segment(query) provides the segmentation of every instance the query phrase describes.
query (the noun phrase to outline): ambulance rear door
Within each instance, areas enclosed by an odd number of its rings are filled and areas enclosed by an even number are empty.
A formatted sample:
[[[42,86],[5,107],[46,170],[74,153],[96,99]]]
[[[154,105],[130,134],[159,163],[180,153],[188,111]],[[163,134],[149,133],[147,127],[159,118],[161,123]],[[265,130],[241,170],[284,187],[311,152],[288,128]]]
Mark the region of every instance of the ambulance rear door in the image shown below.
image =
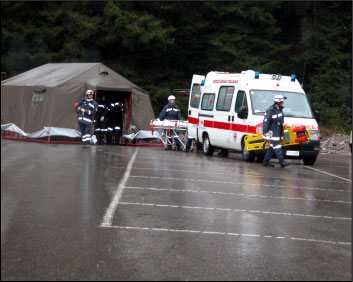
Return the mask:
[[[199,121],[199,112],[201,97],[201,92],[205,78],[205,76],[199,75],[193,75],[192,83],[191,84],[189,100],[188,113],[188,136],[191,137],[197,138],[197,129]]]

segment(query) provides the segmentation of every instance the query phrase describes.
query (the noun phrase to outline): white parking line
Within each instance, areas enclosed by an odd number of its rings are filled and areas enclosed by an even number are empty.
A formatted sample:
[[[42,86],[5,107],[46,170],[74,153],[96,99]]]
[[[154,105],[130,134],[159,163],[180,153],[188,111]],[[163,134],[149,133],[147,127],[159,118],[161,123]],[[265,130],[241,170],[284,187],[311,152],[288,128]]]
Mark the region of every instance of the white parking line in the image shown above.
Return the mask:
[[[108,208],[107,209],[100,226],[103,227],[107,227],[111,226],[114,214],[116,210],[125,187],[127,181],[130,175],[133,164],[139,149],[138,147],[135,151],[128,164],[125,172],[122,179],[119,184],[119,185],[111,202]]]
[[[305,168],[314,170],[315,171],[319,171],[317,172],[323,173],[327,175],[328,175],[341,179],[346,180],[344,181],[353,182],[349,179],[347,179],[333,174],[317,169],[307,166],[304,166]]]
[[[171,169],[167,169],[157,168],[158,172],[159,171],[170,171],[177,172],[196,173],[214,175],[225,175],[229,176],[231,172],[232,176],[234,176],[234,171],[229,171],[228,173],[220,172],[213,172],[205,171],[207,172],[201,171],[187,170]],[[298,180],[303,181],[308,180],[318,182],[332,182],[345,183],[347,182],[338,181],[326,180],[322,180],[307,178],[297,178],[281,177],[271,176],[272,179],[294,180]],[[144,167],[136,167],[136,166],[132,168],[135,170],[155,170],[156,168]],[[254,174],[253,172],[249,174],[247,171],[247,175],[251,175],[252,177],[263,178],[263,174]],[[240,171],[236,171],[240,173],[245,171],[242,170]],[[138,163],[137,161],[134,163]]]
[[[307,217],[318,218],[327,219],[348,220],[352,220],[352,218],[338,217],[332,217],[316,215],[303,214],[291,213],[271,212],[267,211],[249,210],[241,209],[230,209],[218,208],[202,207],[184,206],[178,205],[154,204],[150,204],[134,202],[120,202],[121,205],[145,206],[155,207],[170,208],[194,209],[203,210],[211,210],[222,211],[243,212],[251,213],[266,214],[279,215],[292,216]]]
[[[146,166],[146,161],[138,160],[141,159],[146,159],[150,161],[158,161],[159,166],[160,165],[177,166],[188,167],[186,166],[195,167],[195,165],[200,165],[208,167],[213,167],[216,165],[219,167],[223,167],[227,168],[227,165],[232,164],[234,164],[234,162],[230,161],[227,162],[223,160],[222,162],[216,162],[214,161],[210,162],[210,165],[205,165],[204,163],[196,162],[198,163],[187,161],[169,163],[171,162],[160,162],[160,160],[168,159],[170,157],[169,156],[165,158],[143,157],[139,156],[139,159],[134,162],[137,163],[142,163]],[[328,182],[347,183],[345,182],[329,180],[317,180],[308,178],[304,179],[305,178],[300,178],[300,180],[307,180],[324,182]],[[250,174],[250,175],[258,177],[262,177],[263,175],[258,173],[254,173],[253,170]],[[294,178],[290,178],[271,176],[272,178],[279,179],[292,179]],[[119,154],[109,153],[114,155],[121,156],[129,156],[124,154]],[[338,176],[328,174],[328,175],[337,177],[342,179],[346,181],[348,180],[346,179]],[[237,169],[239,173],[240,172],[244,172],[244,170],[241,170]],[[307,166],[303,167],[309,168],[311,168]],[[234,173],[234,170],[230,172]],[[308,174],[303,174],[306,175],[310,175]]]
[[[258,183],[248,183],[229,181],[214,181],[210,180],[192,179],[181,178],[163,177],[154,177],[146,176],[132,175],[131,178],[140,178],[159,179],[172,180],[191,181],[199,182],[214,183],[224,184],[241,185],[255,186],[268,187],[284,188],[289,189],[296,189],[317,190],[328,191],[337,192],[335,191],[346,192],[351,193],[351,191],[347,190],[323,189],[325,188],[302,187],[289,186],[279,185],[274,185]]]
[[[318,243],[333,244],[351,246],[351,242],[332,241],[312,239],[308,238],[303,238],[289,237],[289,238],[281,236],[262,235],[256,234],[246,234],[226,232],[212,231],[190,230],[180,230],[176,229],[158,228],[139,227],[119,226],[102,226],[100,227],[118,229],[133,230],[156,231],[154,232],[181,233],[194,233],[206,235],[234,236],[254,238],[262,238],[280,240],[293,240],[309,242]]]
[[[263,198],[276,199],[293,200],[308,201],[329,202],[335,203],[352,204],[351,202],[341,201],[324,200],[312,198],[301,198],[295,197],[297,198],[289,197],[283,197],[267,196],[250,194],[226,192],[220,192],[196,190],[180,189],[170,189],[160,188],[162,189],[156,188],[129,186],[124,187],[127,189],[144,190],[159,191],[176,192],[197,193],[213,194],[220,195],[240,196],[243,197],[254,197]]]

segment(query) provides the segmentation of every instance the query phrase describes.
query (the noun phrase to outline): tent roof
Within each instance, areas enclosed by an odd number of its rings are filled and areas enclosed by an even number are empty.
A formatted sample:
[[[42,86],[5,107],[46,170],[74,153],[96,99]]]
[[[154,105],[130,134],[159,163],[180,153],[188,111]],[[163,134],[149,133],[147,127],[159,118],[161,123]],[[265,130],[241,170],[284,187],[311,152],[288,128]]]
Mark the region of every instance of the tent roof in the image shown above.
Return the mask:
[[[105,65],[100,63],[57,63],[53,64],[46,64],[8,79],[1,82],[1,121],[3,124],[11,122],[18,123],[25,131],[35,131],[47,125],[68,128],[77,126],[77,118],[72,108],[72,104],[80,100],[87,89],[117,92],[117,96],[125,97],[126,99],[131,98],[131,107],[129,106],[129,115],[131,124],[133,124],[139,129],[148,129],[150,120],[154,118],[154,113],[148,93],[133,83]],[[38,95],[36,90],[48,90],[42,96]],[[121,92],[131,93],[133,95],[121,95]],[[54,111],[55,107],[59,107],[61,111]]]
[[[23,86],[41,86],[54,87],[65,82],[94,67],[98,64],[96,63],[55,63],[53,64],[49,63],[30,70],[8,79],[1,82],[2,85]]]
[[[147,92],[103,64],[99,63],[50,63],[38,67],[8,79],[1,82],[2,85],[7,86],[28,86],[33,87],[37,86],[48,87],[54,87],[62,85],[70,81],[75,82],[83,82],[87,83],[89,87],[102,90],[114,90],[118,89],[121,91],[131,91],[133,88],[147,94]]]

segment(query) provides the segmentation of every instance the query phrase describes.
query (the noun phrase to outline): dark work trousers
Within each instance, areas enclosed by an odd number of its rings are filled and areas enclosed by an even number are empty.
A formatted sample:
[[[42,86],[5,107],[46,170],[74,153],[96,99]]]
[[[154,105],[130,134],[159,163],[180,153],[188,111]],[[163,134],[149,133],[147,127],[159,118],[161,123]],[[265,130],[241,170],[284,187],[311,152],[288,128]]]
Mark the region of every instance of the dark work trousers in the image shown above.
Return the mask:
[[[179,138],[179,136],[180,132],[178,131],[174,132],[177,134],[175,135],[174,136],[175,143],[177,148],[180,148],[182,144]],[[170,142],[171,144],[172,142],[172,138],[171,136],[167,136],[167,137]],[[168,145],[168,148],[171,149],[172,147],[172,145]],[[173,134],[171,131],[171,135]]]
[[[263,164],[268,164],[273,155],[273,153],[275,153],[278,159],[280,164],[283,164],[284,162],[284,158],[282,153],[282,149],[281,142],[279,141],[271,141],[271,143],[269,149],[268,149],[264,158]]]
[[[91,137],[90,133],[91,125],[86,125],[82,123],[79,123],[81,131],[82,139],[82,144],[85,145],[90,145]]]
[[[121,131],[120,127],[118,130],[118,128],[114,128],[113,132],[114,140],[114,144],[119,144],[120,142]]]
[[[185,147],[185,149],[189,150],[193,148],[190,147],[192,147],[192,143],[194,139],[193,137],[188,137],[187,140]]]
[[[109,145],[113,143],[113,132],[114,128],[111,126],[107,126],[106,130],[106,134],[107,144],[109,144]]]
[[[95,127],[95,134],[97,138],[97,143],[99,144],[103,144],[104,142],[104,136],[105,130],[104,132],[105,126],[104,122],[97,121]]]

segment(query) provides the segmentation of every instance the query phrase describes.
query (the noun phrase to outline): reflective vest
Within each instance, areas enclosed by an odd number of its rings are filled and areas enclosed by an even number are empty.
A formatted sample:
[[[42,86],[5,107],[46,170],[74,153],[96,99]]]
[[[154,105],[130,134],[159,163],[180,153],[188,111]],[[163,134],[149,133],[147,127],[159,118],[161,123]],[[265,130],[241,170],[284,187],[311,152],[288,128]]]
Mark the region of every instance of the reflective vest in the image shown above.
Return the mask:
[[[159,119],[162,120],[166,119],[169,120],[181,120],[181,111],[178,105],[168,103],[163,109],[160,115],[159,114]]]
[[[83,98],[78,104],[77,108],[75,109],[79,111],[78,123],[81,123],[87,125],[91,125],[92,120],[92,116],[95,115],[96,112],[98,107],[98,103],[92,99],[89,99]],[[86,112],[82,113],[81,109],[89,110]]]
[[[284,115],[281,107],[277,109],[274,105],[271,105],[266,111],[265,116],[263,122],[263,134],[265,134],[272,130],[273,133],[271,139],[271,140],[276,141],[280,141],[281,139],[284,122]]]

